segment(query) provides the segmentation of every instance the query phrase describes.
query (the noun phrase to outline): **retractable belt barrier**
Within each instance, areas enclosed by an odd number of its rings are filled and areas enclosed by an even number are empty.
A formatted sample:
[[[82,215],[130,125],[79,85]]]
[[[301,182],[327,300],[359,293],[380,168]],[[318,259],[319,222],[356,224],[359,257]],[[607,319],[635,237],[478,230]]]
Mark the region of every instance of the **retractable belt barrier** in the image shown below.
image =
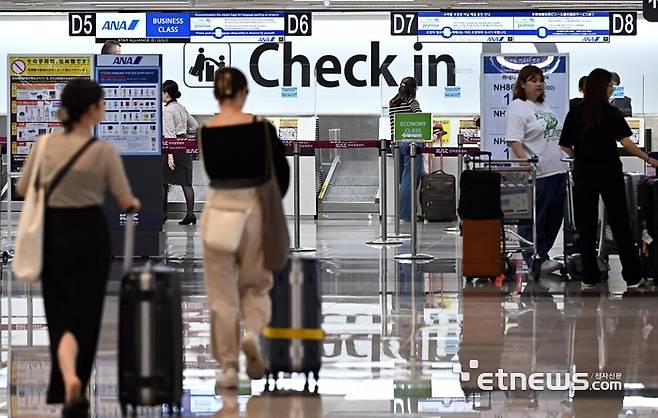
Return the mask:
[[[299,145],[299,152],[301,156],[315,156],[314,150],[318,149],[366,149],[370,148],[374,149],[380,147],[380,140],[343,140],[337,141],[325,140],[311,141],[301,140],[297,141],[291,140],[282,141],[287,156],[294,156],[294,146]]]
[[[313,252],[315,248],[300,247],[300,189],[299,158],[303,156],[315,156],[315,150],[320,149],[378,149],[380,161],[380,237],[366,243],[370,245],[398,245],[402,244],[401,238],[412,238],[412,247],[415,247],[416,237],[415,222],[412,222],[412,234],[401,234],[399,230],[399,190],[395,186],[395,231],[393,235],[388,235],[387,224],[387,171],[386,156],[391,150],[395,157],[394,169],[396,178],[399,178],[399,144],[385,139],[377,140],[342,140],[338,141],[328,140],[286,140],[282,141],[286,156],[294,156],[294,174],[293,178],[294,200],[294,240],[290,252]],[[442,148],[426,147],[418,147],[412,146],[414,156],[417,152],[439,156],[458,157],[468,155],[474,155],[479,152],[479,148],[446,147]],[[415,248],[412,248],[412,259],[427,259],[427,255],[417,254]],[[412,188],[417,186],[414,175],[412,179]],[[412,213],[416,205],[414,200],[412,206]],[[415,158],[410,163],[415,167]]]

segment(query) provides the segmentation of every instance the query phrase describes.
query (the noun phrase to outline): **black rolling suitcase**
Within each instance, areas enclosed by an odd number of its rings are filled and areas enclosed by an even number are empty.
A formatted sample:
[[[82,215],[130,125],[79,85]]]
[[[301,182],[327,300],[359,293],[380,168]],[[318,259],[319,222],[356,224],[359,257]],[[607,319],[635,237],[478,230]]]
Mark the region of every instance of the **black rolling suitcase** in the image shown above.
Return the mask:
[[[642,231],[638,214],[638,208],[639,204],[638,197],[640,183],[646,178],[646,175],[641,173],[624,173],[625,194],[631,229],[634,242],[640,245]],[[605,216],[605,242],[603,247],[606,254],[618,254],[617,246],[612,234],[611,229],[607,221],[607,213]]]
[[[148,264],[141,268],[132,268],[134,237],[134,228],[133,215],[127,215],[126,226],[124,276],[121,282],[119,324],[119,399],[123,414],[127,414],[129,405],[134,415],[138,406],[155,406],[168,405],[171,411],[180,411],[182,392],[183,350],[181,293],[179,284],[170,271],[164,267],[152,267]]]
[[[658,178],[654,177],[643,178],[639,185],[638,200],[638,217],[641,228],[641,247],[643,274],[644,278],[652,278],[655,280],[658,273],[658,252],[656,249],[656,241],[658,237]]]
[[[321,367],[324,333],[322,329],[320,271],[317,259],[303,258],[292,258],[284,269],[273,274],[273,286],[270,292],[272,303],[272,315],[270,323],[263,333],[263,356],[269,388],[269,378],[270,374],[276,381],[279,373],[305,373],[307,380],[305,389],[308,389],[308,379],[311,372],[317,381]]]
[[[449,175],[442,170],[438,170],[424,176],[421,183],[421,192],[420,197],[423,214],[426,220],[432,222],[443,222],[456,220],[456,180],[455,176]]]

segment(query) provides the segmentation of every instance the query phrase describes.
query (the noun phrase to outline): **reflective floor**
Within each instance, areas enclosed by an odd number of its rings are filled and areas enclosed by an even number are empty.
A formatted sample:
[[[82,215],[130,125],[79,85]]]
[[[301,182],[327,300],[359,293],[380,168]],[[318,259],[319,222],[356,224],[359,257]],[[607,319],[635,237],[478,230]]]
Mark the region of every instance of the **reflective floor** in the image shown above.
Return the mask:
[[[579,282],[569,282],[558,275],[545,275],[536,283],[522,272],[505,280],[465,282],[460,275],[461,238],[443,230],[450,224],[419,224],[419,250],[436,258],[427,264],[398,264],[392,257],[410,251],[408,240],[402,247],[377,248],[364,244],[378,235],[377,224],[367,221],[326,220],[302,222],[301,245],[317,246],[316,256],[321,259],[323,328],[327,332],[318,395],[304,394],[304,376],[287,376],[279,379],[279,393],[264,393],[265,381],[249,382],[242,371],[238,392],[214,394],[216,368],[209,349],[209,317],[204,297],[200,239],[196,227],[180,227],[172,220],[167,226],[167,264],[178,271],[184,293],[185,387],[182,416],[307,418],[326,417],[458,417],[469,416],[504,417],[593,417],[658,416],[658,311],[658,294],[654,287],[629,292],[620,277],[618,260],[613,257],[609,282],[597,288],[582,290]],[[44,405],[49,366],[46,324],[38,285],[31,289],[14,281],[9,288],[7,267],[3,271],[2,328],[2,375],[0,379],[0,414],[16,417],[59,417],[59,408]],[[101,339],[90,391],[93,417],[120,417],[117,399],[117,322],[119,262],[108,289]],[[142,416],[167,415],[170,410],[139,410]]]

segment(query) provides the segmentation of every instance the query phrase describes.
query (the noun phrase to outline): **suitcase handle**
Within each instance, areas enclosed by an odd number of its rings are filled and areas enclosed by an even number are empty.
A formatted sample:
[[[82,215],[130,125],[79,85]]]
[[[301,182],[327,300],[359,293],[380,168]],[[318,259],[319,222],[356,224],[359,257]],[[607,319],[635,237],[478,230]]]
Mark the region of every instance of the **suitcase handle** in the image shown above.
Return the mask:
[[[123,269],[124,273],[128,273],[132,267],[134,254],[135,226],[134,218],[135,214],[134,210],[127,210],[126,213],[125,229],[124,244],[124,256]]]
[[[489,157],[488,158],[488,162],[489,170],[491,170],[492,154],[492,152],[486,151],[480,151],[476,152],[471,155],[467,155],[464,157],[464,161],[465,161],[467,165],[472,162],[475,169],[475,164],[479,162],[480,164],[484,165],[484,160],[480,157],[485,156]]]

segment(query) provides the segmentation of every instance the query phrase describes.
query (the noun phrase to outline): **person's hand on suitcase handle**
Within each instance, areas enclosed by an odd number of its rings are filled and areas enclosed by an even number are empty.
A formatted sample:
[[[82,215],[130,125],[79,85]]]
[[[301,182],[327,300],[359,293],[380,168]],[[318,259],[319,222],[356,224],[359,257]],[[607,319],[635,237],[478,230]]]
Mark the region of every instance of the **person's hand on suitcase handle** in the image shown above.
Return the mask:
[[[139,211],[141,208],[141,202],[135,196],[131,195],[125,195],[118,198],[119,205],[124,212],[128,214],[140,212]]]

